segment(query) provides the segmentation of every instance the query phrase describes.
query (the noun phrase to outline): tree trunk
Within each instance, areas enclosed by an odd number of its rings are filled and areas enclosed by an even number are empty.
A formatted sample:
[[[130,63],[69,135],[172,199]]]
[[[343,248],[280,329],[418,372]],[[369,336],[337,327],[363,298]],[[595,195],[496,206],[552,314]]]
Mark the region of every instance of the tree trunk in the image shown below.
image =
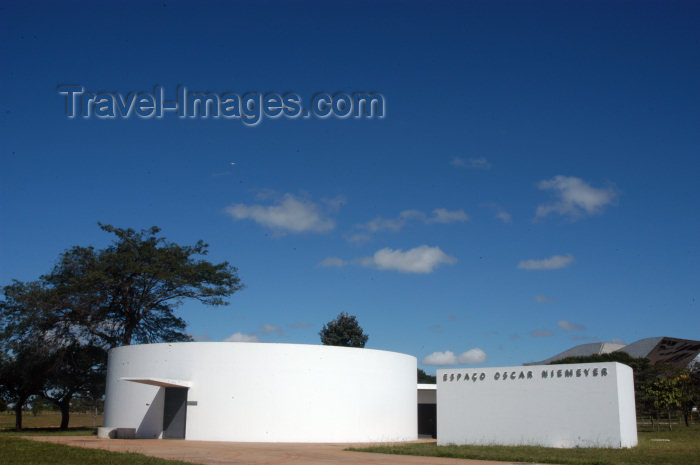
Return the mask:
[[[669,431],[672,431],[671,417],[671,413],[670,408],[667,412],[668,419],[668,423]]]
[[[70,397],[61,402],[60,405],[61,415],[61,419],[60,430],[68,430],[70,411],[69,413],[70,403]]]
[[[22,428],[22,407],[24,403],[24,402],[17,401],[15,404],[15,429],[17,430],[21,430]]]

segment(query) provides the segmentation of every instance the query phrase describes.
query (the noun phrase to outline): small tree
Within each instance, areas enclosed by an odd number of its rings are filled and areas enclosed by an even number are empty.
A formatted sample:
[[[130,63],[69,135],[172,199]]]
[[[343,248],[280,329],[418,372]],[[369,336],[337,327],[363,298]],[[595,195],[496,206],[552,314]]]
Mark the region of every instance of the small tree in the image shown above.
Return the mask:
[[[673,378],[661,377],[650,385],[646,386],[646,391],[652,400],[655,408],[666,411],[668,420],[668,424],[669,430],[672,430],[671,417],[671,413],[673,409],[681,407],[682,393],[677,379]]]
[[[46,372],[50,362],[45,352],[37,347],[25,347],[0,362],[0,387],[14,404],[15,416],[15,429],[21,430],[23,409],[31,397],[41,391],[46,379]]]
[[[52,362],[52,344],[46,336],[44,316],[48,292],[40,282],[23,283],[16,281],[3,288],[3,297],[0,301],[0,387],[5,397],[14,404],[15,416],[15,428],[21,431],[23,409],[31,397],[41,393],[46,383],[48,370]]]
[[[436,376],[430,375],[426,373],[425,372],[425,371],[421,369],[417,369],[417,382],[420,384],[436,384]]]
[[[345,312],[341,312],[335,319],[325,324],[319,333],[321,341],[324,345],[355,347],[361,348],[365,346],[369,336],[364,333],[355,316],[349,315]]]
[[[24,405],[31,395],[31,411],[36,416],[48,400],[61,410],[61,429],[68,429],[69,407],[73,396],[97,389],[104,392],[104,368],[106,361],[106,352],[104,348],[88,344],[82,339],[86,333],[61,321],[56,309],[55,291],[41,282],[23,283],[16,281],[3,289],[4,298],[0,303],[0,320],[3,330],[1,347],[6,353],[4,366],[0,372],[0,381],[13,396],[17,405]],[[16,420],[17,429],[21,429],[21,409]],[[63,332],[62,327],[71,329]]]
[[[700,404],[700,364],[695,363],[690,367],[681,371],[675,379],[681,394],[680,405],[686,427],[689,427],[693,408]]]
[[[43,398],[40,396],[34,396],[31,401],[31,411],[33,416],[37,416],[38,415],[44,410],[45,406]]]
[[[46,387],[43,392],[43,397],[58,407],[61,413],[61,419],[60,430],[68,430],[71,404],[76,397],[80,398],[93,396],[97,392],[100,397],[104,392],[107,353],[103,348],[87,345],[74,344],[62,347],[55,352],[52,365],[48,370]]]

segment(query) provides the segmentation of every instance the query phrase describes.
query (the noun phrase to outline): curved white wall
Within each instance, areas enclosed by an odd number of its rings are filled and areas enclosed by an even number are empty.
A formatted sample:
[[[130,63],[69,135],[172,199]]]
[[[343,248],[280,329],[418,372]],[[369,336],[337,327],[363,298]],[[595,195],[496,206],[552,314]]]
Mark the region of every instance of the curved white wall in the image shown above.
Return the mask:
[[[416,358],[408,355],[376,350],[326,346],[262,343],[194,342],[127,346],[113,349],[109,353],[104,423],[106,427],[135,428],[138,438],[153,438],[162,436],[164,388],[125,380],[124,378],[149,378],[191,382],[187,400],[198,404],[187,406],[186,439],[252,442],[361,442],[413,440],[417,438]]]

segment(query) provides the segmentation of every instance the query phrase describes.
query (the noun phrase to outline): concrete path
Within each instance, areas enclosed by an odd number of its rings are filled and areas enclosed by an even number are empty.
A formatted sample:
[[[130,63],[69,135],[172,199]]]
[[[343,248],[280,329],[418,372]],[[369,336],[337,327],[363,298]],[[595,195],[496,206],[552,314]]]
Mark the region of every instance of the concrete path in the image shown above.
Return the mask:
[[[496,465],[511,464],[511,462],[501,462],[429,457],[381,454],[343,451],[352,444],[307,444],[285,443],[242,443],[172,440],[132,440],[102,439],[94,437],[45,436],[25,436],[26,439],[56,443],[80,447],[100,449],[118,452],[134,452],[156,457],[208,465],[221,465],[225,464],[238,465],[343,465]]]

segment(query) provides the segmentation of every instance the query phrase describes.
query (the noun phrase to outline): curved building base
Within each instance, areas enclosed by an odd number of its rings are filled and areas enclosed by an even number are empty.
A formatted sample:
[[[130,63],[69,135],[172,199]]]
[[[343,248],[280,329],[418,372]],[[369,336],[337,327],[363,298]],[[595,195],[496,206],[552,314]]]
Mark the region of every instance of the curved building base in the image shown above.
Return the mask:
[[[415,440],[417,436],[416,358],[405,354],[367,349],[293,344],[192,342],[127,346],[113,349],[109,352],[104,427],[119,430],[133,429],[137,438],[175,438],[198,440],[252,442],[375,442]]]

